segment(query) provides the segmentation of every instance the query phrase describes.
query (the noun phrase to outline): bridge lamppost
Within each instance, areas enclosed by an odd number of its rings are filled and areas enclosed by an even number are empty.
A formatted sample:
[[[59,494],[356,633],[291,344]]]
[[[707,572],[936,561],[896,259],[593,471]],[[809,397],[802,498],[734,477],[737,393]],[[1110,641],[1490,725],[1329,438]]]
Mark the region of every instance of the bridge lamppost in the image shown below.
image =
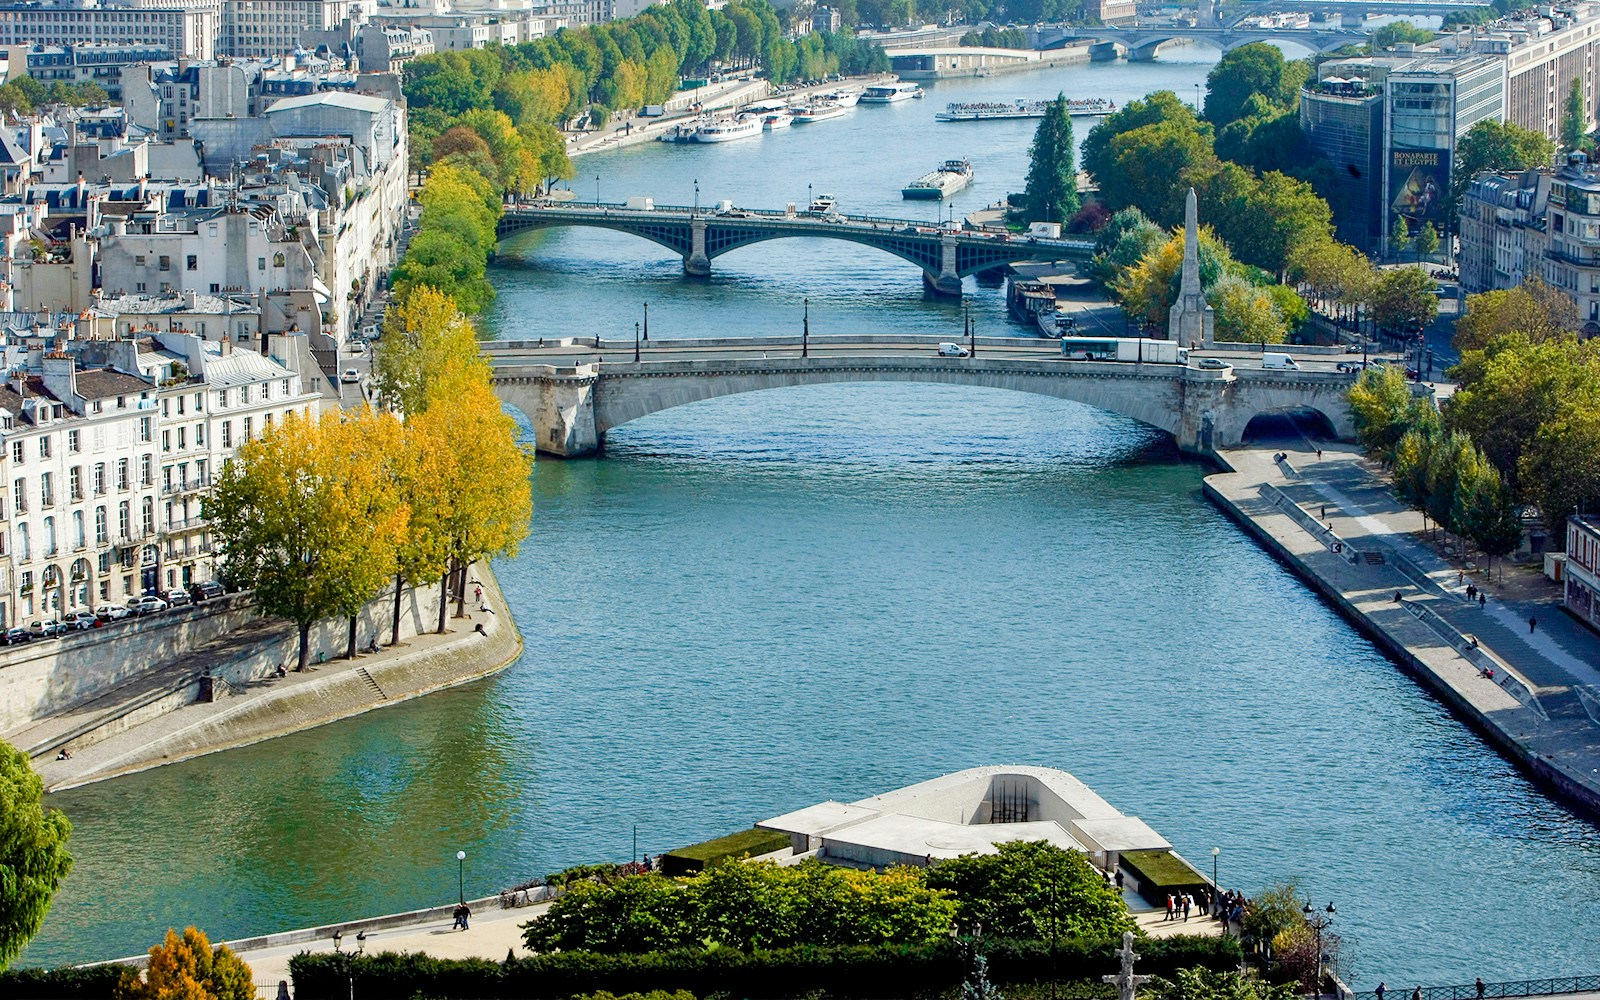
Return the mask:
[[[802,342],[802,358],[808,357],[809,323],[809,299],[807,297],[803,299],[803,319]]]
[[[648,302],[643,302],[643,340],[648,342]]]
[[[1197,115],[1202,114],[1201,101],[1201,86],[1198,82],[1194,84],[1196,96],[1195,101],[1195,108]]]
[[[1316,935],[1316,970],[1315,993],[1320,998],[1322,991],[1323,969],[1324,954],[1323,949],[1323,932],[1333,921],[1336,910],[1334,904],[1330,901],[1325,910],[1325,915],[1315,914],[1308,900],[1304,905],[1302,912]]]
[[[636,322],[635,361],[636,364],[640,362],[641,341],[640,338],[640,323]]]
[[[697,177],[694,181],[694,206],[693,213],[697,216],[699,209],[699,186]]]
[[[600,204],[600,177],[597,173],[594,178],[596,187],[596,203],[597,208]]]
[[[808,182],[807,188],[808,190],[807,207],[807,211],[809,211],[814,203],[814,197],[812,193],[813,189],[813,184]]]

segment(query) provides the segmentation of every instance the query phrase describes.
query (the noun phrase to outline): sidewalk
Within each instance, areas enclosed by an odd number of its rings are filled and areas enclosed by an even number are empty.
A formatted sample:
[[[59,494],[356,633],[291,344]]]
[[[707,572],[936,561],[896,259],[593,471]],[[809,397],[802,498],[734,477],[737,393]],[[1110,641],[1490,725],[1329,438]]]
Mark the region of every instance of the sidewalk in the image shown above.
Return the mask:
[[[1325,444],[1319,460],[1314,443],[1288,448],[1286,463],[1274,462],[1271,451],[1243,449],[1225,455],[1235,472],[1207,477],[1207,492],[1362,626],[1447,703],[1474,722],[1501,749],[1555,791],[1593,811],[1600,811],[1600,723],[1589,715],[1579,691],[1600,695],[1600,638],[1560,610],[1556,590],[1525,570],[1507,567],[1505,584],[1487,582],[1485,573],[1461,571],[1417,539],[1422,515],[1406,508],[1389,492],[1387,483],[1352,446]],[[1464,598],[1466,583],[1483,586],[1489,596],[1485,608]],[[1270,495],[1274,487],[1300,509],[1275,506]],[[1503,666],[1492,679],[1478,665],[1497,661]],[[1530,635],[1527,622],[1531,615],[1539,624]],[[1518,676],[1527,680],[1531,696],[1517,682]]]

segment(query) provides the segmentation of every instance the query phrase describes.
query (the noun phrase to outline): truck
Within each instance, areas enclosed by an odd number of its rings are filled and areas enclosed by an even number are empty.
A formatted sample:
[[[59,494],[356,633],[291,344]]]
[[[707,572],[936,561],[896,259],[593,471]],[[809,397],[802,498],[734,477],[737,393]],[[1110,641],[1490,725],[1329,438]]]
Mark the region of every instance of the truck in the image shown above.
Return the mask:
[[[654,207],[653,198],[640,196],[629,196],[626,200],[625,205],[626,209],[640,211],[653,211]]]
[[[1261,365],[1262,369],[1285,370],[1298,370],[1299,366],[1293,357],[1285,353],[1277,352],[1264,352],[1261,356]]]
[[[1103,338],[1066,336],[1061,338],[1063,358],[1079,360],[1099,360],[1171,364],[1187,364],[1189,351],[1173,341],[1142,338]]]
[[[664,115],[666,110],[664,105],[655,104],[657,105],[645,105],[640,112],[640,117],[660,117]]]
[[[1061,227],[1060,223],[1040,222],[1033,222],[1028,225],[1027,235],[1034,238],[1057,239],[1061,238]]]

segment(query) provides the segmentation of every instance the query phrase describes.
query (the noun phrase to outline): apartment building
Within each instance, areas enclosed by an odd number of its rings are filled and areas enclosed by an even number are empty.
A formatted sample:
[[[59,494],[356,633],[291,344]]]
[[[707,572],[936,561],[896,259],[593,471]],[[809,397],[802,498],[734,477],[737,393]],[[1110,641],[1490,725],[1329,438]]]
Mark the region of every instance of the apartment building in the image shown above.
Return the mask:
[[[38,2],[0,2],[0,47],[126,45],[144,45],[160,49],[164,58],[208,60],[218,54],[217,42],[223,24],[219,3],[174,3],[152,6],[121,4],[113,6],[61,5]]]
[[[278,56],[299,49],[302,31],[333,31],[363,7],[358,0],[226,0],[222,9],[219,53],[237,58]]]

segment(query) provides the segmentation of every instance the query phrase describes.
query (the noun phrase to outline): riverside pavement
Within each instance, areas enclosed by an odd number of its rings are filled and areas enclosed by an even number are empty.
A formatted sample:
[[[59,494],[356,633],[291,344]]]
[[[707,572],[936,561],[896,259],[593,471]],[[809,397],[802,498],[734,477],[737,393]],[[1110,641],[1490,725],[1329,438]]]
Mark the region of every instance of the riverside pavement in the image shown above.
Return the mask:
[[[1600,712],[1600,701],[1584,705],[1584,694],[1600,694],[1600,637],[1560,610],[1559,589],[1525,567],[1506,566],[1492,578],[1479,567],[1454,566],[1421,540],[1423,518],[1393,497],[1388,480],[1351,445],[1314,444],[1306,441],[1264,449],[1240,449],[1223,456],[1235,471],[1207,477],[1207,492],[1274,550],[1512,758],[1564,798],[1600,813],[1600,724],[1589,712]],[[1468,583],[1487,592],[1484,606],[1464,597]],[[1351,555],[1356,553],[1384,553],[1381,565]],[[1273,461],[1276,452],[1286,452],[1286,462]],[[1498,667],[1491,679],[1483,667]]]

